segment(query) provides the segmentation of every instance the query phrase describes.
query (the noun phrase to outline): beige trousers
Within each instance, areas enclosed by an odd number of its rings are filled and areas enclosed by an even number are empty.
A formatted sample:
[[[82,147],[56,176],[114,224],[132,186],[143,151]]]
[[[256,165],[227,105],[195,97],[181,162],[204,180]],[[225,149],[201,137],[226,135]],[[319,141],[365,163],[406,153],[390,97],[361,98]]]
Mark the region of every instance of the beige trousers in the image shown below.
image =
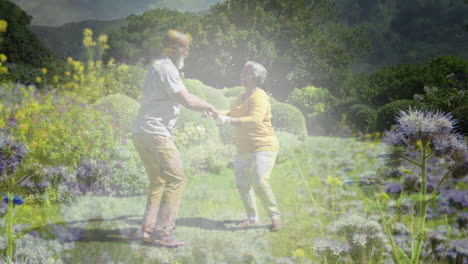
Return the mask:
[[[143,231],[154,234],[159,237],[168,236],[172,234],[180,204],[186,184],[186,178],[183,169],[180,154],[171,137],[158,135],[142,134],[133,135],[132,139],[146,170],[149,180],[149,192],[142,227]]]
[[[275,163],[277,155],[277,152],[271,151],[260,151],[253,153],[236,153],[234,159],[235,177],[237,186],[249,221],[253,223],[258,223],[259,221],[256,203],[255,194],[259,196],[269,218],[272,219],[280,219],[280,214],[276,200],[269,183],[270,175]]]

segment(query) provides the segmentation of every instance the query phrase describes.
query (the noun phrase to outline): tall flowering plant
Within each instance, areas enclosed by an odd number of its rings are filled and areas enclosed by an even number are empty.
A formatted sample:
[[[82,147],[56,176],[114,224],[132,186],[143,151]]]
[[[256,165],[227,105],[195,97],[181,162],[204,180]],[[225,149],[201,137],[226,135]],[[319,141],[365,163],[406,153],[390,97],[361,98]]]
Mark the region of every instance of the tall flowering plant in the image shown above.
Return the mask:
[[[26,150],[25,146],[13,138],[2,134],[0,134],[0,171],[1,179],[5,184],[8,195],[3,200],[8,203],[7,232],[8,232],[7,237],[7,254],[9,259],[11,260],[13,256],[13,204],[21,205],[24,201],[19,197],[13,195],[13,191],[16,185],[22,182],[25,178],[19,180],[15,179],[14,174],[21,166],[26,155]]]
[[[392,237],[392,219],[389,220],[385,218],[382,212],[383,201],[376,201],[378,210],[392,247],[393,253],[393,257],[396,263],[419,263],[421,254],[422,243],[425,236],[424,232],[426,220],[426,213],[429,202],[438,196],[439,189],[444,182],[454,171],[459,170],[463,166],[468,170],[468,148],[462,135],[458,134],[455,130],[456,122],[450,114],[443,114],[439,112],[435,112],[411,109],[407,111],[401,111],[397,117],[395,126],[391,131],[386,131],[382,140],[386,144],[390,147],[390,151],[387,156],[391,165],[396,166],[401,166],[403,160],[415,167],[418,168],[421,185],[420,190],[416,197],[419,204],[419,211],[413,212],[413,209],[410,214],[411,220],[415,217],[417,224],[415,229],[416,237],[411,236],[411,257],[408,257],[404,252],[394,241]],[[428,160],[432,157],[445,158],[449,163],[443,176],[434,183],[428,184]],[[428,190],[428,185],[432,190],[429,194]],[[410,225],[412,231],[413,224]]]

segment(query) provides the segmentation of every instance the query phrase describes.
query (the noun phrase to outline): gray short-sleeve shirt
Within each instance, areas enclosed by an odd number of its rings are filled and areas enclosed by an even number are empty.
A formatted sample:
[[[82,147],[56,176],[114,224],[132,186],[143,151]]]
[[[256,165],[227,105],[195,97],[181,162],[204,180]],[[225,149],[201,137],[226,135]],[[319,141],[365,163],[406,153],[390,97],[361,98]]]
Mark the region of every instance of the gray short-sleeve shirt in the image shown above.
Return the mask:
[[[186,88],[185,87],[180,77],[180,73],[171,60],[167,55],[163,54],[150,66],[143,87],[139,110],[132,129],[132,134],[154,134],[168,136],[170,137],[180,111],[180,105],[170,97],[172,95]]]

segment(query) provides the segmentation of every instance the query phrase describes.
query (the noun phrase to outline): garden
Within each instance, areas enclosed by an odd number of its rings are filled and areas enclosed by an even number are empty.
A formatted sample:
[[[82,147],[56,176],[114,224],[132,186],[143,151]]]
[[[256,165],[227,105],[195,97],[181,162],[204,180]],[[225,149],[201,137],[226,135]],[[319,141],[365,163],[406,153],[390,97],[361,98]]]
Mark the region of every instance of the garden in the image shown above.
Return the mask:
[[[349,89],[348,97],[311,84],[292,89],[284,99],[271,94],[272,122],[280,142],[280,149],[270,183],[279,204],[284,226],[279,232],[269,232],[267,215],[261,211],[261,224],[244,227],[236,225],[244,218],[244,209],[236,187],[232,160],[235,152],[233,130],[182,107],[173,138],[182,155],[187,184],[176,223],[175,235],[186,242],[184,246],[172,249],[157,246],[139,238],[148,187],[148,180],[142,163],[133,145],[130,128],[137,113],[146,70],[142,65],[125,63],[105,56],[110,49],[108,35],[94,37],[90,28],[83,31],[83,45],[88,53],[86,63],[69,57],[64,61],[32,69],[13,63],[7,54],[0,54],[0,263],[279,263],[439,263],[468,264],[468,176],[467,116],[468,95],[466,91],[468,61],[452,56],[435,57],[425,65],[382,68],[368,78],[355,76],[345,80],[340,87]],[[212,87],[191,76],[182,79],[189,92],[223,110],[227,110],[244,88],[237,86],[228,88]],[[0,19],[0,44],[9,27],[8,21]],[[405,87],[413,87],[408,100]]]

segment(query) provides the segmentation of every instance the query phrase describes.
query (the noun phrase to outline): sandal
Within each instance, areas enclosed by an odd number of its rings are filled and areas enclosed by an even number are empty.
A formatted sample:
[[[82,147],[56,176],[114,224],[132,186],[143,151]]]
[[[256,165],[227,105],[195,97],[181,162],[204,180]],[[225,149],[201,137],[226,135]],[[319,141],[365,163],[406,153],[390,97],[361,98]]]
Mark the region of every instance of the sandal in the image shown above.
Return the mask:
[[[176,239],[175,237],[171,236],[163,236],[165,237],[160,237],[153,240],[151,241],[154,243],[158,245],[170,248],[174,248],[185,245],[184,244],[184,242]]]
[[[251,225],[256,225],[260,223],[257,221],[248,220],[244,220],[237,224],[237,226],[242,227],[248,226]]]
[[[249,226],[251,224],[249,220],[244,220],[246,221],[241,221],[241,222],[237,224],[237,226],[241,226],[241,227],[245,226]]]

